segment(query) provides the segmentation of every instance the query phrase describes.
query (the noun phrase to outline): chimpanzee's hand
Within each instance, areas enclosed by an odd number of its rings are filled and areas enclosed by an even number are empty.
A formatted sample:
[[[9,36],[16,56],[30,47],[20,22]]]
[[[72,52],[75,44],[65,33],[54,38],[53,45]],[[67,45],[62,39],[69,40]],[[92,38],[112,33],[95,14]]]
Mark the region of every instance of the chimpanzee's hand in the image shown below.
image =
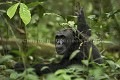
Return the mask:
[[[16,63],[14,67],[15,71],[19,72],[23,72],[24,71],[24,67],[23,63],[19,62],[17,63]]]

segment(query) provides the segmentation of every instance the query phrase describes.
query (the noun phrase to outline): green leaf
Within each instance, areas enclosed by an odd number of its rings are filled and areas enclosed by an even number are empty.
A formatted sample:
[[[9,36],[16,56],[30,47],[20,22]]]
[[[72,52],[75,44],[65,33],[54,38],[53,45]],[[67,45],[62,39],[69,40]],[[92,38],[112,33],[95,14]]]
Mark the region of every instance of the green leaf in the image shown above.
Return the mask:
[[[117,63],[120,67],[120,58],[117,62]]]
[[[4,62],[5,61],[7,61],[11,59],[13,57],[11,55],[8,55],[0,57],[0,64]]]
[[[74,80],[86,80],[83,78],[77,78]]]
[[[1,65],[0,63],[0,69],[6,70],[5,69],[7,68],[6,65]]]
[[[11,52],[22,57],[26,55],[24,53],[17,50],[14,50]]]
[[[71,80],[71,76],[67,75],[63,74],[65,75],[62,75],[64,79],[65,80]]]
[[[82,60],[82,63],[86,65],[87,67],[89,65],[89,61],[87,60]]]
[[[42,2],[35,1],[37,2],[32,2],[26,5],[29,7],[30,8],[40,5]]]
[[[13,5],[7,10],[7,14],[10,18],[11,19],[14,15],[16,11],[19,4],[20,3],[17,3]]]
[[[88,59],[90,62],[92,51],[92,46],[91,46],[89,51],[89,55]]]
[[[115,69],[116,66],[114,61],[110,60],[106,60],[112,69]]]
[[[30,56],[36,49],[37,51],[37,48],[36,47],[32,47],[32,48],[28,50],[26,57]]]
[[[42,71],[46,69],[49,69],[49,67],[47,66],[45,66],[41,68],[41,72]]]
[[[20,17],[26,26],[30,21],[31,19],[31,14],[29,9],[28,8],[24,3],[20,3],[20,10],[19,11]]]
[[[14,72],[10,74],[10,79],[14,79],[14,80],[18,78],[19,76],[17,72]]]
[[[95,68],[97,69],[93,69],[89,70],[89,75],[96,77],[95,78],[95,80],[102,80],[99,78],[102,78],[103,70],[102,68],[98,67]]]
[[[69,60],[73,59],[80,51],[81,50],[75,50],[70,56]]]
[[[93,20],[97,17],[94,15],[89,15],[88,17],[89,19]]]
[[[70,27],[74,27],[75,23],[74,21],[68,21],[68,23]]]
[[[34,69],[32,68],[27,68],[26,71],[29,72],[29,73],[34,71]]]
[[[48,16],[46,15],[51,16],[55,16],[62,17],[58,14],[54,13],[44,13],[44,16]]]
[[[39,19],[39,15],[38,14],[34,14],[33,16],[32,14],[32,18],[30,23],[32,24],[37,23],[37,22]]]
[[[57,70],[55,73],[55,75],[64,74],[67,72],[63,69],[59,69],[61,70]]]
[[[64,80],[63,77],[59,76],[55,76],[54,74],[49,74],[48,77],[47,75],[45,80]]]
[[[5,72],[10,73],[14,73],[15,72],[14,69],[6,69]]]

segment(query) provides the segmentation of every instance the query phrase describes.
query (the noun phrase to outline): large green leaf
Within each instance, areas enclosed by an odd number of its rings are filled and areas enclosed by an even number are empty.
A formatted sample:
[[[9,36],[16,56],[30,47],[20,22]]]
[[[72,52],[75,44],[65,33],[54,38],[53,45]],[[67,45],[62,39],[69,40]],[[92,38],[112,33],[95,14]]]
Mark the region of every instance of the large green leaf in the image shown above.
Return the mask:
[[[7,14],[11,19],[13,17],[16,11],[19,4],[20,3],[17,3],[13,5],[7,10]]]
[[[69,60],[71,60],[81,51],[79,50],[75,50],[70,56]]]
[[[25,25],[26,25],[30,22],[31,18],[31,14],[28,8],[24,3],[20,3],[20,8],[19,13],[21,18]]]

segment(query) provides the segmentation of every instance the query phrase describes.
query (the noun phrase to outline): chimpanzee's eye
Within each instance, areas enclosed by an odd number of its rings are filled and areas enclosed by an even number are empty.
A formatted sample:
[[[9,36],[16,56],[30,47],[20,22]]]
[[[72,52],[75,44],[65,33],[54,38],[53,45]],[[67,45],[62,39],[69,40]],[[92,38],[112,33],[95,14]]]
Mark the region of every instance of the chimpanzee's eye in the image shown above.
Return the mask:
[[[56,44],[57,44],[61,45],[65,43],[65,39],[58,39],[56,40]]]
[[[59,45],[61,45],[65,44],[66,37],[63,35],[56,35],[56,42],[55,43]]]

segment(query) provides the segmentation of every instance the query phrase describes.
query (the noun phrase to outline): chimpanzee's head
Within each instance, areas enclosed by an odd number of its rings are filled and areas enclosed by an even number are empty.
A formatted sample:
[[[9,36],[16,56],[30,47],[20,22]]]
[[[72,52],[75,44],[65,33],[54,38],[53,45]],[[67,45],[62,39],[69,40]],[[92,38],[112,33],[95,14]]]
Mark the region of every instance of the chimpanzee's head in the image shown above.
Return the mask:
[[[56,33],[55,42],[56,40],[55,44],[56,50],[57,53],[62,55],[67,53],[71,53],[70,52],[75,50],[78,49],[80,41],[79,43],[79,39],[77,35],[77,32],[74,32],[72,28],[67,28],[69,29],[63,29]]]

